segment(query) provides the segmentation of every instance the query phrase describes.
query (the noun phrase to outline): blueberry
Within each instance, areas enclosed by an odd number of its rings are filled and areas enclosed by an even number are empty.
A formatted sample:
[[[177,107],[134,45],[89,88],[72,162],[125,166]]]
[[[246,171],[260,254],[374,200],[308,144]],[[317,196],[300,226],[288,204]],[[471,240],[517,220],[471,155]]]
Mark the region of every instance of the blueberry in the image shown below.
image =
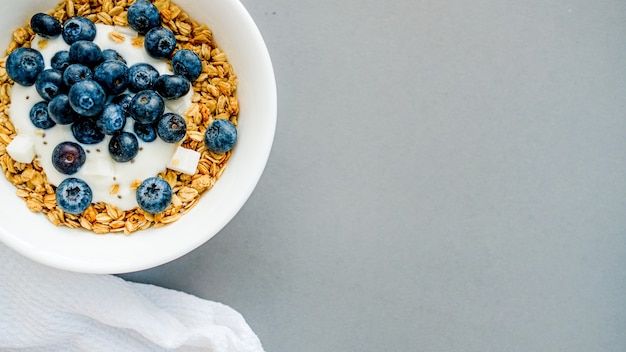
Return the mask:
[[[102,132],[107,135],[112,135],[120,131],[124,128],[126,122],[126,118],[124,115],[123,110],[121,106],[113,103],[105,105],[102,113],[96,121],[97,125]]]
[[[145,142],[151,142],[157,139],[157,133],[155,128],[153,124],[143,124],[135,122],[133,126],[133,131],[138,138]]]
[[[75,173],[84,165],[86,158],[86,154],[83,148],[75,142],[66,141],[58,144],[54,149],[51,157],[54,168],[59,172],[63,174],[70,175]]]
[[[75,83],[86,80],[89,80],[93,78],[93,71],[88,67],[82,64],[75,63],[68,66],[63,73],[63,80],[66,86],[67,87],[72,87]]]
[[[49,115],[48,108],[48,102],[42,101],[35,104],[30,110],[29,115],[31,121],[35,127],[42,129],[48,129],[56,125]]]
[[[151,90],[144,90],[135,94],[132,99],[130,106],[130,115],[136,122],[148,124],[157,121],[163,114],[165,106],[162,98],[155,92]]]
[[[96,116],[102,112],[107,98],[105,91],[99,84],[92,80],[85,80],[76,83],[71,87],[68,94],[71,107],[80,115],[87,116]]]
[[[136,196],[137,202],[141,209],[149,213],[154,214],[162,212],[171,204],[172,198],[172,190],[168,182],[161,178],[157,177],[150,177],[143,181],[136,191]]]
[[[217,119],[212,122],[206,130],[204,138],[204,142],[208,150],[218,153],[223,153],[232,149],[237,139],[237,129],[229,120],[221,119]]]
[[[203,69],[201,60],[197,54],[191,50],[187,49],[183,49],[176,52],[172,58],[171,62],[173,71],[175,74],[183,76],[191,82],[195,81],[201,74]]]
[[[131,160],[137,155],[139,148],[137,137],[133,133],[127,132],[122,132],[117,134],[113,135],[109,143],[108,149],[111,157],[118,162],[126,162]]]
[[[57,52],[52,56],[51,61],[51,67],[55,69],[59,70],[63,72],[71,63],[69,56],[69,51],[67,50],[62,50]]]
[[[48,101],[52,100],[55,96],[64,92],[65,86],[64,87],[62,72],[58,70],[54,69],[45,69],[37,78],[35,84],[36,89],[39,94],[44,100]]]
[[[172,31],[163,27],[156,27],[151,29],[145,34],[144,43],[144,48],[151,57],[159,59],[168,58],[173,52],[176,46],[176,39]]]
[[[99,143],[103,140],[105,136],[99,127],[95,119],[86,117],[81,117],[71,125],[71,130],[74,137],[79,143],[90,145]]]
[[[37,34],[43,37],[48,38],[52,38],[56,37],[61,34],[62,29],[60,21],[53,17],[47,14],[41,13],[37,13],[31,17],[30,24],[33,31]]]
[[[68,45],[70,45],[79,40],[84,40],[93,41],[96,35],[96,27],[94,23],[90,20],[86,18],[82,17],[74,17],[67,20],[63,26],[62,33],[61,33],[64,40]]]
[[[34,49],[22,47],[17,49],[10,53],[6,61],[6,70],[9,77],[18,84],[25,86],[32,86],[35,82],[37,77],[44,69],[45,65],[43,57],[40,52]]]
[[[71,107],[69,102],[69,98],[67,94],[60,94],[56,96],[49,102],[48,107],[49,116],[55,123],[64,125],[72,123],[77,120],[79,116]]]
[[[128,72],[129,70],[125,63],[118,61],[109,60],[111,61],[106,61],[97,66],[94,71],[94,80],[101,85],[107,94],[112,95],[118,94],[126,90],[128,83]]]
[[[191,87],[189,80],[182,76],[178,75],[162,75],[154,82],[154,90],[165,99],[171,100],[172,99],[177,99],[183,96],[188,93]]]
[[[78,178],[71,177],[62,181],[58,186],[55,193],[57,204],[64,212],[72,214],[79,214],[88,208],[92,201],[93,195],[92,191],[86,182]]]
[[[106,49],[102,51],[102,57],[103,61],[113,60],[114,61],[120,61],[126,65],[126,61],[123,56],[113,49]]]
[[[185,119],[181,116],[177,114],[171,113],[165,113],[159,121],[157,125],[157,133],[160,138],[164,141],[168,143],[174,143],[180,141],[185,137],[186,131],[186,124]]]
[[[161,23],[161,19],[159,11],[156,6],[149,2],[144,0],[138,0],[129,7],[127,13],[127,21],[131,27],[141,34],[144,34],[154,27],[158,27]]]
[[[130,105],[132,101],[133,95],[129,94],[121,94],[112,98],[111,102],[120,106],[125,117],[129,118],[130,116],[131,118],[130,111]]]
[[[69,54],[70,60],[74,63],[78,63],[83,64],[87,66],[94,66],[102,61],[102,51],[99,46],[95,43],[91,41],[83,40],[79,40],[73,43],[72,43],[69,49]]]
[[[138,63],[133,65],[129,68],[128,75],[128,89],[132,92],[137,92],[148,89],[153,89],[153,85],[156,80],[159,76],[158,70],[151,65],[147,63]]]

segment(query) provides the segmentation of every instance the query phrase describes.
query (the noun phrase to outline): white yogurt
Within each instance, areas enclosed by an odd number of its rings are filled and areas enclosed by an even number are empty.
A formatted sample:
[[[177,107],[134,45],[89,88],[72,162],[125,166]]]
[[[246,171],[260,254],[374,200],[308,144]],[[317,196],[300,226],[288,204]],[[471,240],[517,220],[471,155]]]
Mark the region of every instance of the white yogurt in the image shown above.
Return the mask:
[[[104,202],[114,205],[123,210],[128,210],[137,206],[135,191],[131,189],[131,184],[136,180],[143,180],[165,170],[179,144],[165,143],[157,137],[155,141],[148,143],[139,140],[139,153],[131,162],[117,163],[109,156],[108,147],[110,136],[106,136],[102,142],[92,145],[82,145],[87,154],[86,162],[79,171],[72,175],[65,175],[58,172],[52,164],[51,157],[54,147],[64,141],[76,142],[68,125],[58,125],[46,130],[37,129],[30,121],[29,114],[31,107],[36,103],[43,100],[37,92],[34,86],[25,87],[15,83],[12,92],[12,103],[10,109],[11,120],[19,135],[25,135],[31,138],[34,143],[35,153],[51,184],[57,185],[68,177],[77,177],[87,182],[93,191],[93,202]],[[131,44],[131,38],[137,35],[132,29],[97,24],[97,35],[94,41],[103,50],[112,48],[125,58],[129,67],[135,63],[144,62],[151,64],[162,74],[172,74],[166,61],[154,59],[147,54],[143,48],[136,47]],[[60,36],[53,39],[44,39],[37,36],[33,41],[32,47],[40,51],[44,58],[46,68],[50,68],[50,60],[56,52],[70,49]],[[176,100],[166,102],[166,111],[183,115],[191,104],[192,90],[187,95]],[[122,42],[118,43],[110,39],[108,34],[113,31],[121,33],[127,38]],[[125,131],[132,131],[133,120],[129,118],[125,127]],[[48,42],[42,45],[42,39]]]

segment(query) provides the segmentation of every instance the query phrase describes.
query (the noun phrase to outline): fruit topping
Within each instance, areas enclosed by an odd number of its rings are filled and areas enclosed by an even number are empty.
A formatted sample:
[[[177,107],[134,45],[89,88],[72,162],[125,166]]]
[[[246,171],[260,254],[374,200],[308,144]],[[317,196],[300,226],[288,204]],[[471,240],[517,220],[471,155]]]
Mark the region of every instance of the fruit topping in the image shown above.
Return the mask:
[[[48,129],[56,125],[56,124],[49,115],[48,108],[48,102],[43,101],[35,104],[31,109],[29,113],[29,117],[34,126],[38,128],[44,129]]]
[[[130,106],[133,96],[134,95],[128,94],[122,94],[115,96],[111,101],[111,102],[120,106],[125,117],[131,117],[130,112]]]
[[[136,122],[149,124],[156,121],[163,115],[165,107],[163,100],[154,90],[144,90],[135,94],[132,99],[130,106],[130,112],[131,116]]]
[[[105,91],[99,84],[92,80],[85,80],[76,83],[71,87],[68,94],[71,107],[75,111],[80,115],[93,117],[101,113],[104,107],[107,97]]]
[[[71,175],[75,173],[84,165],[86,158],[86,154],[83,148],[77,143],[69,141],[65,141],[58,144],[54,149],[52,153],[52,163],[56,170],[65,175]]]
[[[122,132],[112,136],[108,147],[109,153],[114,160],[118,162],[127,162],[133,159],[137,155],[139,148],[137,137],[133,133],[127,132]]]
[[[186,133],[186,124],[185,119],[181,116],[177,114],[173,113],[165,113],[159,121],[157,125],[157,133],[160,138],[164,141],[168,143],[173,143],[181,141],[185,137]]]
[[[81,179],[73,177],[64,180],[59,184],[55,192],[57,204],[64,212],[72,214],[80,214],[91,204],[93,195],[91,189],[87,183]]]
[[[67,50],[62,50],[57,52],[52,56],[51,61],[51,67],[55,69],[59,70],[63,72],[71,63],[69,56],[69,51]]]
[[[47,14],[41,13],[37,13],[31,17],[30,22],[31,27],[34,32],[39,35],[45,38],[52,38],[56,37],[61,34],[62,28],[60,21],[53,17]]]
[[[217,119],[212,122],[206,130],[204,138],[204,142],[207,148],[212,151],[218,153],[223,153],[232,149],[237,139],[237,132],[236,128],[229,120],[221,119]]]
[[[123,56],[113,49],[104,49],[106,50],[102,50],[102,57],[103,61],[113,60],[114,61],[120,61],[126,65],[126,61]]]
[[[62,31],[62,36],[65,42],[70,45],[79,40],[84,40],[93,41],[96,35],[96,27],[94,23],[90,20],[86,18],[82,17],[74,17],[67,20],[63,26]]]
[[[185,77],[191,82],[195,81],[199,77],[202,72],[202,62],[198,55],[191,50],[187,49],[183,49],[176,52],[172,58],[172,62],[171,62],[173,71],[176,75],[180,75]]]
[[[172,198],[172,191],[171,187],[164,179],[156,177],[150,177],[143,181],[136,191],[136,197],[138,205],[146,212],[154,214],[164,211],[170,205]]]
[[[107,94],[112,95],[116,95],[121,93],[126,90],[128,83],[128,68],[125,63],[115,60],[109,60],[111,61],[106,61],[97,66],[94,71],[94,80],[101,85]]]
[[[159,76],[159,72],[151,65],[147,63],[138,63],[133,65],[129,68],[128,75],[128,89],[132,92],[138,92],[142,90],[153,89],[154,82],[156,81]]]
[[[75,83],[93,78],[93,71],[88,67],[82,64],[74,63],[67,66],[63,73],[63,80],[65,84],[68,88],[75,84]]]
[[[144,43],[144,47],[148,54],[154,58],[161,59],[170,57],[176,46],[176,39],[172,31],[163,27],[156,27],[151,29],[145,34]]]
[[[101,49],[98,45],[91,41],[84,40],[80,40],[71,44],[69,51],[69,58],[71,62],[83,64],[87,66],[92,67],[101,62],[103,58]]]
[[[77,120],[79,116],[71,107],[69,102],[69,98],[67,94],[58,94],[49,102],[48,107],[49,116],[55,123],[59,124],[64,125],[72,123]]]
[[[39,51],[31,48],[22,47],[17,49],[10,53],[6,61],[6,68],[8,76],[17,83],[24,86],[32,86],[35,82],[38,75],[44,70],[45,66],[43,57]]]
[[[145,142],[150,142],[154,141],[157,137],[157,133],[155,127],[151,124],[144,124],[135,122],[133,126],[133,131],[138,138]]]
[[[103,140],[105,136],[98,126],[96,122],[93,118],[81,117],[71,125],[71,130],[74,137],[78,142],[89,145],[93,144],[97,144]]]
[[[55,96],[64,92],[65,86],[63,80],[62,72],[56,69],[46,69],[38,76],[35,82],[35,86],[37,91],[42,98],[47,101],[52,100]]]
[[[57,51],[50,59],[50,68],[46,69],[43,56],[39,51],[28,47],[19,48],[10,53],[6,61],[7,74],[16,83],[26,86],[34,85],[43,100],[33,105],[29,113],[30,120],[44,137],[43,131],[58,125],[70,125],[61,132],[71,131],[75,141],[62,141],[52,150],[51,159],[53,167],[63,175],[75,175],[84,165],[89,152],[90,157],[89,166],[79,173],[80,177],[95,175],[115,178],[119,176],[115,162],[143,162],[136,158],[140,150],[139,143],[150,143],[158,138],[167,143],[177,143],[174,154],[165,167],[192,176],[197,170],[200,152],[180,146],[187,133],[186,118],[175,112],[187,109],[186,101],[180,98],[190,93],[192,83],[199,78],[203,70],[202,60],[194,51],[187,49],[176,50],[176,38],[171,30],[161,26],[160,13],[154,4],[145,0],[136,0],[127,11],[128,24],[143,36],[144,49],[150,57],[158,59],[171,59],[172,74],[161,74],[152,64],[141,62],[128,66],[126,60],[117,50],[108,48],[103,50],[95,43],[96,25],[86,17],[72,17],[62,25],[53,17],[39,12],[31,18],[31,26],[34,32],[44,38],[53,38],[60,35],[70,48]],[[75,214],[83,212],[92,202],[93,192],[86,180],[67,176],[56,188],[57,205],[65,212]],[[164,178],[148,177],[136,190],[137,205],[146,212],[154,214],[164,211],[172,202],[172,187]],[[229,152],[237,141],[237,129],[229,120],[217,119],[205,131],[204,142],[207,150],[218,153]],[[35,144],[29,136],[17,135],[6,148],[7,153],[18,162],[31,162],[35,155]],[[94,145],[106,140],[109,153],[102,153],[99,146],[88,148],[83,145]],[[46,131],[50,136],[43,144],[55,139],[52,134],[58,130]],[[101,190],[99,183],[94,189],[98,195]],[[150,154],[144,151],[141,157],[150,158]],[[115,194],[122,199],[118,189]]]
[[[110,103],[105,105],[102,113],[96,121],[97,125],[102,132],[107,135],[112,135],[116,133],[121,131],[124,127],[126,123],[126,118],[124,115],[123,109],[119,104]]]
[[[180,98],[181,97],[188,93],[191,87],[189,80],[182,76],[178,75],[161,75],[154,83],[154,89],[165,99],[171,100]]]
[[[145,34],[151,29],[161,25],[161,20],[159,11],[155,5],[145,0],[138,0],[130,6],[127,12],[127,19],[130,26],[141,34]]]

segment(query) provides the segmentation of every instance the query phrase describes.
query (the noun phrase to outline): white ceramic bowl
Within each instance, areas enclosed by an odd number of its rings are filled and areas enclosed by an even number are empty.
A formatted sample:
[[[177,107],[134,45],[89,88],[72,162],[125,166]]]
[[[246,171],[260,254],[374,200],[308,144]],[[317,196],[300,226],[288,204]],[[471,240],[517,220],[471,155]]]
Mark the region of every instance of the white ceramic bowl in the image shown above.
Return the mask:
[[[227,55],[239,80],[237,95],[240,103],[238,141],[225,171],[213,188],[202,196],[198,204],[178,221],[161,228],[135,232],[131,236],[117,235],[95,235],[90,232],[53,226],[42,214],[29,212],[22,199],[15,196],[15,187],[4,178],[0,176],[0,192],[3,196],[0,205],[0,241],[29,258],[49,266],[72,271],[92,273],[121,273],[141,270],[160,265],[180,257],[203,244],[222,229],[237,213],[253,191],[265,167],[273,141],[276,123],[277,105],[275,78],[269,55],[261,35],[250,15],[238,0],[178,0],[174,1],[198,22],[206,24],[212,30],[217,44]],[[22,0],[0,3],[0,13],[8,14],[0,24],[0,51],[8,45],[13,30],[27,22],[34,13],[47,11],[57,4],[57,0]]]

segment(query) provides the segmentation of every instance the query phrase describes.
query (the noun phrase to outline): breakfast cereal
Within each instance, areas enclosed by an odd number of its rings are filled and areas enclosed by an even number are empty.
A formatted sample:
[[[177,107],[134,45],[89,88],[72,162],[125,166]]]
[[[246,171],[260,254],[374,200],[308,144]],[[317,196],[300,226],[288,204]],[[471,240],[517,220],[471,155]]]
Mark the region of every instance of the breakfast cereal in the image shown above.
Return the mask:
[[[79,215],[65,212],[58,206],[55,196],[55,185],[49,183],[45,171],[36,157],[31,163],[18,162],[9,155],[6,148],[18,135],[10,115],[11,95],[13,83],[6,71],[6,57],[0,60],[0,165],[7,179],[16,186],[16,195],[24,200],[27,207],[34,212],[40,212],[55,225],[89,230],[97,234],[114,233],[129,234],[152,227],[160,227],[177,220],[196,205],[203,192],[210,190],[221,175],[230,156],[231,152],[215,153],[206,149],[202,137],[210,123],[217,119],[230,120],[236,127],[239,107],[236,95],[237,79],[225,53],[221,51],[214,41],[210,29],[194,21],[180,8],[168,0],[154,0],[154,4],[160,12],[162,25],[173,32],[177,41],[176,50],[190,49],[202,59],[202,71],[199,78],[192,83],[193,92],[190,107],[181,115],[185,118],[187,133],[179,147],[200,153],[195,173],[189,174],[167,168],[158,175],[172,187],[172,202],[163,212],[151,214],[138,207],[128,210],[122,210],[111,204],[100,202],[93,203]],[[129,39],[133,45],[143,47],[143,36],[130,36],[126,14],[134,0],[65,0],[48,13],[63,23],[69,18],[77,16],[84,17],[98,24],[117,26],[109,35],[110,40],[118,42]],[[7,49],[7,55],[20,47],[30,47],[36,34],[28,24],[13,31],[12,40]],[[111,185],[110,194],[119,193],[119,185]],[[135,180],[131,188],[138,188],[142,180]],[[45,41],[39,41],[40,45],[45,45]]]

